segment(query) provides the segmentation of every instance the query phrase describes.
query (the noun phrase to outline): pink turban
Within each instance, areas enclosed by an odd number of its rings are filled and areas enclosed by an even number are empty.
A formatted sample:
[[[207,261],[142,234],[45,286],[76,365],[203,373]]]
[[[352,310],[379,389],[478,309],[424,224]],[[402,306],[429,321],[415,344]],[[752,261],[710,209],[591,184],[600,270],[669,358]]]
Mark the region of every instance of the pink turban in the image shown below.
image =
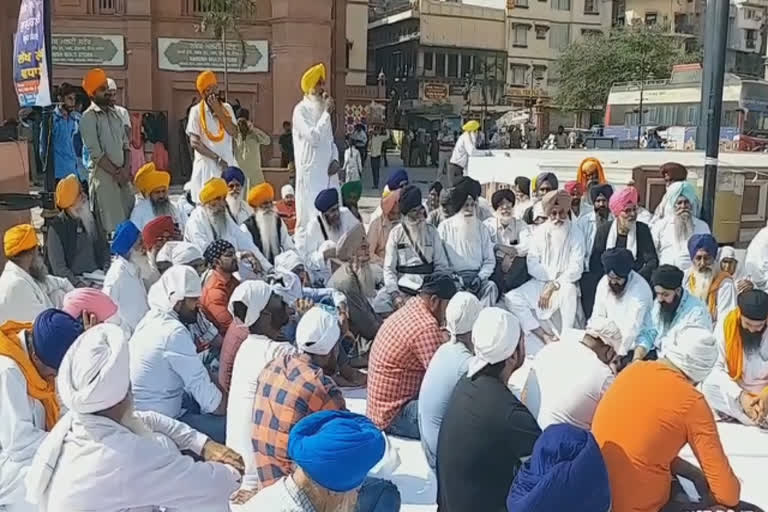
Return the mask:
[[[582,197],[584,193],[584,187],[580,182],[576,181],[569,181],[564,186],[565,191],[571,196],[577,195]]]
[[[623,211],[630,205],[637,205],[639,200],[637,189],[633,186],[628,186],[616,192],[611,196],[609,204],[610,209],[614,216],[618,216]]]
[[[101,291],[93,288],[78,288],[69,292],[64,296],[62,310],[77,319],[81,318],[83,312],[86,311],[95,316],[97,322],[103,323],[117,313],[118,307],[110,297]]]

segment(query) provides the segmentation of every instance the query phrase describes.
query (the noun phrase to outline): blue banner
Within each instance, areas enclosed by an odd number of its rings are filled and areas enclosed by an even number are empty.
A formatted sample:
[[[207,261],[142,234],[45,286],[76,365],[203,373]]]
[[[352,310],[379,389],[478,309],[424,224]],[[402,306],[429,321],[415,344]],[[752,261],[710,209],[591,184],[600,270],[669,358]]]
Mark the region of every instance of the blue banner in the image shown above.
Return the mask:
[[[20,107],[43,107],[51,104],[49,77],[45,54],[45,38],[43,8],[43,0],[22,0],[19,13],[18,26],[14,42],[14,82]]]

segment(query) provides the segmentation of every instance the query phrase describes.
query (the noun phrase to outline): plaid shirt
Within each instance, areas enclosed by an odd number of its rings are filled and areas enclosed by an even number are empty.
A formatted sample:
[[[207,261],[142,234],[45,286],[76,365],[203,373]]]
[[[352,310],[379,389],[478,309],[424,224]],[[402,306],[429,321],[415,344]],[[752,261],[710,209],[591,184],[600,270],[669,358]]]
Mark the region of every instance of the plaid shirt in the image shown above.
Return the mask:
[[[382,431],[389,426],[405,404],[417,396],[428,365],[432,357],[443,341],[443,336],[437,321],[427,308],[423,300],[415,296],[385,321],[376,336],[369,357],[367,408],[366,414]]]
[[[292,463],[288,457],[288,442],[290,429],[304,417],[321,410],[346,410],[346,404],[340,390],[332,380],[324,374],[321,368],[313,364],[307,354],[296,354],[277,358],[270,362],[260,374],[255,394],[253,418],[252,442],[255,453],[257,475],[262,487],[266,487],[293,471]]]

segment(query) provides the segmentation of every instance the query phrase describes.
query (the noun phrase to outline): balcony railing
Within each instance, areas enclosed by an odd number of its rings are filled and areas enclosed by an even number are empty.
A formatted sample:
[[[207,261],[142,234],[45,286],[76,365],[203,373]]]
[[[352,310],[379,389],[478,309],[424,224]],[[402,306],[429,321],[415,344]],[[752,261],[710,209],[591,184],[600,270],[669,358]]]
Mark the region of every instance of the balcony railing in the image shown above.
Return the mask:
[[[99,14],[122,14],[124,5],[124,0],[94,0],[94,11]]]

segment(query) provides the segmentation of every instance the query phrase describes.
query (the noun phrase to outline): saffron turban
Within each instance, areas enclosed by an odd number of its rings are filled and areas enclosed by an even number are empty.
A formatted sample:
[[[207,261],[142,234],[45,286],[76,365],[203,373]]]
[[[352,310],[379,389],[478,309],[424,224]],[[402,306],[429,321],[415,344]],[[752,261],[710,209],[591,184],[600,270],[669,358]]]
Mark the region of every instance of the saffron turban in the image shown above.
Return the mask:
[[[202,293],[202,287],[200,277],[195,270],[188,266],[182,265],[175,265],[162,274],[160,279],[150,289],[148,296],[150,306],[165,312],[170,312],[176,305],[180,301],[190,298],[200,297]]]
[[[38,241],[35,229],[31,224],[19,224],[7,230],[4,235],[4,253],[7,258],[12,258],[21,253],[38,247]]]
[[[249,280],[238,285],[232,293],[228,305],[228,310],[234,318],[234,303],[239,302],[244,304],[247,308],[243,323],[248,328],[256,322],[267,305],[272,294],[272,287],[263,281]]]
[[[545,429],[534,444],[532,455],[521,467],[514,480],[507,498],[507,508],[510,512],[567,510],[571,512],[603,512],[609,510],[612,502],[607,469],[600,449],[593,435],[589,432],[568,424],[554,424]]]
[[[281,189],[281,199],[285,199],[289,196],[295,196],[295,191],[293,186],[289,184],[285,184]]]
[[[169,173],[157,170],[154,163],[150,162],[141,167],[134,178],[134,183],[139,191],[143,196],[147,197],[153,192],[160,189],[166,189],[170,186],[171,177]]]
[[[217,80],[215,75],[211,70],[206,70],[199,74],[196,80],[196,88],[200,95],[203,96],[208,88],[212,86],[217,85]]]
[[[314,306],[305,314],[301,318],[296,329],[296,346],[303,352],[323,356],[328,355],[338,342],[341,334],[339,325],[336,317],[324,309],[318,306]]]
[[[756,321],[765,321],[768,317],[768,294],[760,290],[749,290],[739,294],[737,301],[739,309],[743,317]]]
[[[599,184],[592,187],[589,192],[592,203],[596,202],[599,197],[602,196],[606,199],[610,201],[611,197],[612,197],[614,192],[613,187],[609,184]]]
[[[662,176],[667,176],[671,182],[684,181],[687,179],[687,169],[682,165],[678,163],[673,162],[669,162],[662,165],[660,169]]]
[[[500,189],[495,192],[492,196],[491,201],[492,206],[494,210],[497,210],[503,201],[506,200],[510,202],[514,206],[516,199],[514,192],[510,189]]]
[[[127,256],[138,240],[141,233],[135,224],[129,220],[125,220],[116,227],[111,245],[111,253],[122,256]]]
[[[249,205],[253,208],[257,208],[266,203],[274,201],[274,190],[271,184],[264,182],[251,188],[248,194],[247,200]]]
[[[278,254],[275,258],[275,267],[281,270],[288,272],[293,273],[296,268],[305,264],[299,255],[295,250],[288,250]]]
[[[68,209],[74,205],[80,195],[81,189],[81,185],[76,175],[75,174],[71,174],[59,181],[56,187],[55,198],[57,207],[62,210]]]
[[[314,202],[315,208],[322,213],[325,213],[333,207],[338,205],[339,198],[338,195],[338,190],[334,188],[330,188],[322,191],[318,194]]]
[[[101,291],[93,288],[78,288],[69,292],[64,296],[63,301],[62,310],[76,319],[81,319],[83,312],[86,312],[95,316],[97,322],[102,323],[114,316],[117,312],[118,308],[110,297]]]
[[[471,378],[488,365],[492,365],[506,360],[514,354],[520,341],[521,331],[520,323],[514,315],[502,309],[495,307],[489,307],[484,309],[479,313],[472,330],[472,340],[474,347],[475,354],[469,361],[467,376]]]
[[[82,87],[89,97],[94,97],[96,90],[107,85],[107,74],[101,69],[95,68],[88,71],[83,78]]]
[[[587,182],[589,181],[589,177],[597,172],[598,179],[598,183],[606,183],[606,179],[602,165],[598,159],[589,157],[582,161],[577,172],[577,181],[586,187]]]
[[[535,180],[534,188],[537,192],[541,186],[545,182],[549,184],[552,190],[556,190],[559,186],[558,178],[554,174],[549,172],[545,172],[538,175]]]
[[[678,200],[681,196],[686,198],[690,202],[693,215],[698,217],[700,204],[695,188],[688,181],[680,181],[671,184],[667,190],[666,195],[665,214],[673,214],[675,210],[675,206]]]
[[[545,214],[548,215],[556,208],[568,211],[571,205],[571,196],[564,190],[553,190],[544,196],[541,201],[543,209]]]
[[[530,196],[531,188],[531,180],[526,177],[519,176],[515,178],[514,183],[517,186],[518,190],[527,196]]]
[[[37,357],[48,367],[58,369],[66,352],[72,344],[83,332],[83,326],[81,322],[66,312],[56,309],[47,309],[36,317],[33,326],[33,344]]]
[[[392,192],[408,184],[409,182],[409,176],[406,170],[401,168],[391,173],[387,181],[386,185],[390,192]]]
[[[358,223],[352,229],[347,232],[339,239],[337,243],[336,258],[343,262],[347,262],[352,260],[360,247],[366,239],[365,229],[362,223]]]
[[[188,242],[182,241],[169,241],[157,252],[156,260],[159,262],[171,263],[173,265],[189,265],[194,262],[204,260],[203,254],[197,246]]]
[[[303,75],[301,79],[301,84],[300,84],[302,92],[306,95],[311,93],[318,83],[321,80],[325,81],[326,77],[326,69],[324,63],[319,63],[308,69]]]
[[[638,192],[636,188],[632,186],[627,186],[612,195],[609,202],[609,207],[614,216],[617,216],[627,208],[631,206],[636,206],[638,203]]]
[[[367,417],[347,411],[334,411],[317,412],[304,417],[290,431],[288,443],[288,456],[314,481],[327,490],[338,493],[345,493],[360,487],[371,469],[383,458],[385,451],[385,440],[383,434]]]
[[[221,178],[212,178],[205,183],[199,194],[199,200],[204,205],[209,203],[217,199],[221,199],[226,197],[228,193],[228,189],[227,182]]]
[[[674,329],[662,340],[663,351],[662,355],[682,371],[695,383],[703,382],[712,370],[716,362],[718,355],[716,340],[712,330],[695,326]]]
[[[632,270],[634,259],[633,254],[628,250],[624,248],[612,248],[605,251],[601,257],[601,260],[606,274],[613,272],[617,276],[621,278],[627,278]]]
[[[471,120],[467,122],[462,126],[462,130],[465,132],[476,132],[480,130],[480,123],[476,120]]]
[[[362,181],[358,180],[345,183],[341,188],[341,192],[342,198],[346,200],[353,196],[357,197],[359,199],[362,194]]]
[[[694,234],[688,241],[688,249],[691,260],[693,260],[700,249],[704,249],[713,259],[716,259],[718,252],[718,244],[715,238],[710,234]]]
[[[457,293],[457,289],[455,281],[449,274],[443,273],[438,273],[434,274],[428,275],[423,279],[420,291],[425,294],[430,295],[434,295],[443,300],[450,300]]]
[[[565,191],[571,196],[577,195],[578,196],[584,196],[584,186],[580,182],[576,181],[568,181],[564,186]]]
[[[406,189],[401,189],[397,190],[381,200],[381,206],[383,214],[387,216],[399,206],[400,197],[402,192],[408,188],[407,186]]]
[[[661,265],[653,272],[651,281],[653,287],[658,286],[667,290],[674,290],[681,287],[684,275],[683,271],[672,265]]]
[[[222,179],[228,184],[233,181],[237,181],[242,187],[245,183],[245,176],[243,172],[240,168],[233,166],[229,166],[222,174]]]
[[[169,237],[174,233],[175,225],[172,216],[161,216],[155,218],[145,225],[142,234],[144,245],[147,249],[151,249],[155,247],[161,239]]]
[[[471,332],[474,325],[483,307],[477,298],[473,294],[462,291],[455,294],[446,307],[445,315],[446,327],[449,333],[455,336]]]
[[[401,214],[406,214],[414,209],[422,206],[422,195],[420,189],[415,186],[407,186],[400,191],[399,200],[399,207]]]
[[[214,262],[220,258],[226,251],[235,251],[235,247],[228,241],[221,238],[210,243],[204,251],[204,257],[207,263],[212,266]]]

